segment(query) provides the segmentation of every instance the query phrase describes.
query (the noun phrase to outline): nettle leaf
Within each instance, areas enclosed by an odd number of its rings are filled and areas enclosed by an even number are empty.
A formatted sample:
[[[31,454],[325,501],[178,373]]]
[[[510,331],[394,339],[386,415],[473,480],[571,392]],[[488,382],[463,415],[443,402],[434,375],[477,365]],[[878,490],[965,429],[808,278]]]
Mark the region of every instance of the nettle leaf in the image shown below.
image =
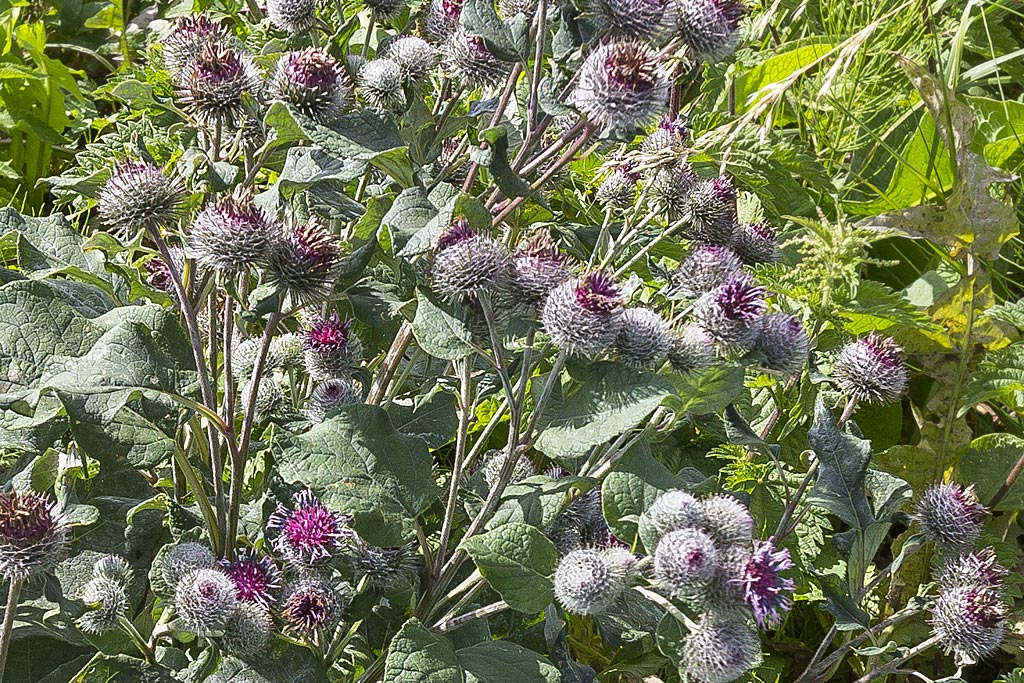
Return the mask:
[[[1014,435],[1005,433],[994,433],[982,436],[972,441],[970,448],[956,466],[956,479],[966,484],[973,483],[980,500],[987,503],[1004,483],[1008,472],[1010,472],[1024,451],[1024,440]],[[1024,479],[1018,478],[995,508],[997,510],[1017,510],[1024,509]]]
[[[641,442],[631,448],[619,461],[606,477],[602,485],[602,505],[605,517],[613,534],[622,541],[632,546],[638,542],[638,526],[640,517],[660,495],[669,490],[689,488],[681,478],[671,472],[660,462],[654,458],[648,445]]]
[[[1018,409],[1024,407],[1024,344],[1018,342],[1002,349],[990,352],[985,356],[977,370],[972,374],[969,392],[960,413],[966,412],[967,407],[995,398],[1001,399]]]
[[[463,683],[465,679],[452,644],[446,639],[432,633],[414,617],[404,624],[391,642],[386,660],[383,681],[387,683]]]
[[[419,287],[416,292],[417,308],[413,324],[413,334],[420,347],[427,353],[434,357],[446,360],[456,360],[468,356],[473,350],[470,330],[457,314],[457,308],[440,302],[431,292]]]
[[[508,683],[512,681],[519,683],[559,683],[561,677],[557,668],[552,665],[542,656],[517,644],[506,641],[489,641],[456,651],[456,655],[465,673],[466,683]]]
[[[583,455],[592,447],[603,443],[637,426],[668,397],[673,394],[671,384],[663,377],[616,362],[599,362],[594,365],[588,377],[577,391],[564,399],[552,414],[536,443],[537,449],[554,458],[567,459]]]
[[[437,499],[437,489],[432,476],[432,461],[426,445],[420,438],[398,434],[383,408],[367,405],[344,406],[332,417],[300,436],[281,429],[272,444],[281,477],[287,482],[307,484],[330,507],[353,516],[355,529],[369,543],[387,547],[401,545],[413,536],[412,520]]]
[[[826,509],[854,528],[863,531],[875,521],[865,488],[869,462],[872,454],[870,442],[840,430],[830,408],[820,399],[816,405],[814,422],[808,434],[809,441],[820,462],[818,477],[807,496],[807,501]]]
[[[557,563],[557,553],[551,541],[535,527],[519,523],[510,523],[466,540],[462,545],[475,562],[480,572],[495,591],[499,593],[512,609],[523,612],[532,613],[542,611],[553,599],[551,576]]]

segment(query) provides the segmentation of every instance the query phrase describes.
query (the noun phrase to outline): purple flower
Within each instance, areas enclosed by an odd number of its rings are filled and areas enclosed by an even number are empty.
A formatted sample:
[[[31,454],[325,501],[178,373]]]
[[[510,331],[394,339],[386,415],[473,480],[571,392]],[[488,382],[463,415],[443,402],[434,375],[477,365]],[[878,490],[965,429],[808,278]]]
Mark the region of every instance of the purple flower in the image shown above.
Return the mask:
[[[281,572],[270,557],[260,557],[254,549],[248,548],[237,553],[237,558],[233,563],[223,559],[220,564],[226,574],[235,585],[237,598],[242,601],[256,603],[265,607],[276,600],[275,594],[281,586]]]
[[[617,310],[621,305],[620,293],[611,277],[603,272],[587,273],[579,278],[579,283],[575,289],[575,298],[579,306],[593,313],[607,313]]]
[[[902,350],[892,339],[873,333],[849,343],[840,352],[833,366],[833,378],[838,386],[849,396],[859,401],[882,404],[896,401],[906,391],[908,379],[907,370],[902,359]]]
[[[55,502],[48,496],[31,491],[24,492],[13,490],[0,495],[0,574],[9,578],[24,579],[36,574],[48,571],[64,557],[69,529]]]
[[[764,299],[766,288],[756,285],[749,275],[738,273],[730,276],[724,284],[708,292],[699,298],[695,304],[693,313],[696,321],[703,328],[719,343],[728,344],[749,345],[756,337],[757,329],[755,325],[765,312],[766,304]]]
[[[323,354],[330,353],[346,347],[349,339],[349,332],[351,325],[351,320],[341,320],[336,312],[332,312],[329,316],[313,323],[305,335],[303,342],[304,348]]]
[[[792,604],[792,593],[794,589],[794,582],[790,579],[780,576],[780,572],[790,569],[793,565],[788,548],[776,549],[771,538],[767,541],[754,540],[754,551],[741,578],[733,580],[743,586],[745,600],[752,610],[757,622],[761,627],[777,625],[782,620],[782,614],[789,610]]]
[[[636,39],[602,45],[591,53],[580,68],[578,81],[572,96],[576,107],[594,124],[605,129],[628,133],[645,124],[658,114],[667,102],[669,86],[656,52],[645,43]]]
[[[320,303],[331,294],[335,277],[335,268],[342,254],[342,248],[335,235],[316,218],[303,225],[294,227],[283,235],[269,254],[268,281],[287,293],[298,303]]]
[[[301,633],[309,634],[329,625],[337,620],[341,612],[351,599],[351,595],[343,595],[318,576],[310,575],[298,579],[285,588],[285,595],[281,608],[281,616],[287,627]]]
[[[303,565],[312,566],[331,559],[335,552],[349,545],[355,534],[347,526],[348,518],[325,507],[308,488],[293,495],[295,506],[292,510],[280,503],[268,521],[268,527],[279,532],[272,542],[274,548],[288,560]]]

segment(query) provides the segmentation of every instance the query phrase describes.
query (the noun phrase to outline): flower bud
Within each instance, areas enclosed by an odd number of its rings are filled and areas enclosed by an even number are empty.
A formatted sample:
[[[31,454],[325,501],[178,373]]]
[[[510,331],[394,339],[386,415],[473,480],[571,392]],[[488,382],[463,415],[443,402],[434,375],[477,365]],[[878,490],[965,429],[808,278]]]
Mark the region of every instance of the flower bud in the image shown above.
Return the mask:
[[[311,378],[318,381],[349,376],[358,369],[362,361],[362,345],[359,339],[351,330],[352,320],[341,320],[335,311],[328,316],[317,320],[305,331],[303,338],[305,367]]]
[[[226,623],[221,641],[222,648],[226,653],[243,659],[256,657],[266,651],[269,646],[272,633],[273,623],[269,609],[264,605],[252,602],[241,602],[234,613]]]
[[[672,283],[680,295],[689,298],[696,298],[726,283],[730,277],[740,273],[742,268],[742,261],[730,248],[718,245],[698,245],[693,249],[672,274]]]
[[[216,561],[214,556],[210,549],[203,545],[195,542],[188,542],[171,546],[164,555],[161,567],[161,577],[167,587],[173,591],[184,576],[193,571],[201,569],[211,569],[215,567]]]
[[[711,538],[699,529],[685,528],[663,534],[654,552],[654,572],[657,583],[674,597],[684,598],[697,596],[707,587],[714,577],[718,567],[718,552]]]
[[[640,175],[632,170],[632,165],[627,163],[616,167],[599,185],[595,196],[596,200],[608,210],[613,210],[623,212],[632,208],[636,199],[638,183]]]
[[[286,54],[278,61],[270,87],[272,97],[288,103],[301,113],[324,126],[337,121],[351,105],[353,101],[352,85],[345,71],[325,49],[307,48],[300,51]]]
[[[736,191],[730,179],[723,177],[701,180],[696,183],[689,195],[689,212],[690,222],[687,237],[698,242],[723,245],[731,243],[735,232],[736,212]]]
[[[438,62],[438,53],[427,41],[415,36],[402,36],[390,42],[387,47],[384,56],[397,64],[405,77],[413,81],[424,78]]]
[[[229,619],[234,615],[238,604],[235,585],[224,573],[216,569],[199,569],[188,573],[182,577],[175,592],[175,607],[184,628],[198,636],[214,636],[222,633]]]
[[[505,80],[513,64],[500,59],[489,50],[481,37],[468,35],[463,28],[459,27],[447,38],[442,48],[442,66],[447,74],[470,89],[481,87],[495,86]]]
[[[615,345],[618,355],[622,361],[635,367],[655,368],[664,362],[673,343],[673,336],[668,323],[662,316],[646,308],[626,308],[622,314],[622,323]]]
[[[467,222],[461,219],[456,221],[443,232],[433,247],[433,258],[430,268],[429,277],[431,288],[447,301],[460,302],[475,300],[483,293],[506,288],[511,280],[513,266],[508,247],[489,236],[478,234],[469,227]]]
[[[278,239],[269,251],[267,280],[291,298],[293,304],[302,305],[321,302],[327,299],[332,292],[336,275],[335,270],[342,251],[335,235],[315,218],[305,224],[291,229]]]
[[[713,365],[717,358],[713,339],[705,330],[695,324],[687,324],[674,338],[668,357],[673,369],[679,372],[686,373],[704,369]]]
[[[360,539],[352,546],[351,557],[356,581],[365,580],[370,586],[385,590],[411,585],[416,572],[416,557],[409,546],[389,547],[380,547],[368,544]]]
[[[685,42],[695,57],[714,63],[724,60],[734,51],[738,40],[737,29],[741,20],[748,10],[741,0],[670,0],[667,12],[674,24],[675,34]]]
[[[195,218],[188,234],[192,254],[200,266],[232,274],[246,270],[262,263],[265,259],[275,229],[268,215],[254,204],[250,191],[236,191],[235,193],[205,207]]]
[[[764,316],[758,323],[757,335],[754,348],[764,356],[764,367],[788,377],[796,374],[802,371],[807,360],[809,351],[809,340],[805,329],[797,318],[787,313],[773,313]]]
[[[132,575],[131,567],[125,559],[116,555],[108,555],[95,562],[93,569],[94,578],[105,578],[126,585],[130,582]]]
[[[559,563],[554,574],[554,590],[557,600],[570,613],[583,615],[604,613],[617,602],[627,587],[628,570],[619,559],[605,554],[597,550],[582,549],[568,553]]]
[[[100,191],[97,208],[102,221],[124,237],[128,237],[131,232],[141,229],[154,230],[161,226],[172,224],[179,218],[184,190],[177,181],[163,174],[159,168],[151,163],[124,159],[116,163],[109,179]]]
[[[179,78],[191,62],[207,47],[227,45],[231,34],[222,24],[213,20],[206,14],[192,14],[177,19],[173,28],[161,42],[163,61],[165,67],[175,79]]]
[[[658,497],[644,514],[648,522],[662,535],[670,532],[684,529],[701,527],[704,521],[704,508],[701,502],[688,492],[676,489],[667,491]]]
[[[881,404],[895,402],[906,391],[908,380],[907,371],[902,359],[902,349],[891,339],[873,332],[865,337],[856,340],[843,347],[833,365],[832,376],[836,384],[847,396],[861,402]]]
[[[59,512],[56,505],[48,496],[31,491],[11,490],[0,494],[0,574],[10,580],[23,580],[38,574],[49,572],[64,558],[69,532],[66,520]]]
[[[76,623],[82,631],[89,634],[98,635],[106,633],[120,627],[120,616],[127,616],[129,601],[125,584],[119,581],[102,576],[97,576],[84,585],[81,599],[90,609],[77,619]]]
[[[573,103],[593,124],[610,131],[628,134],[645,125],[663,109],[668,99],[668,82],[655,52],[644,43],[635,39],[603,45],[594,49],[580,68],[578,81],[572,96]]]
[[[754,521],[747,507],[731,495],[719,494],[703,501],[704,513],[704,523],[702,528],[714,541],[717,547],[723,548],[735,545],[748,545],[752,538],[754,527]]]
[[[316,12],[318,0],[267,0],[266,5],[267,15],[273,25],[279,29],[292,34],[301,33],[313,27],[316,22]]]
[[[570,278],[571,274],[568,264],[568,258],[560,252],[558,246],[551,238],[550,233],[546,230],[541,230],[519,244],[513,255],[514,281],[514,289],[531,303],[542,302],[550,291]]]
[[[969,550],[981,535],[985,509],[981,504],[972,486],[964,487],[955,483],[940,483],[927,489],[915,508],[915,516],[925,537],[938,545],[941,550],[952,553],[961,553]]]
[[[998,588],[982,585],[964,585],[941,590],[932,614],[933,633],[939,637],[946,650],[955,654],[959,663],[972,663],[995,652],[1006,636],[1006,616],[1009,609]]]
[[[614,344],[622,325],[621,294],[612,279],[604,273],[588,273],[563,283],[550,292],[543,307],[541,317],[544,329],[556,346],[570,355],[597,355],[607,350]]]
[[[733,236],[733,247],[745,264],[753,265],[764,263],[773,263],[780,260],[781,254],[775,230],[770,224],[763,222],[739,224]]]
[[[644,140],[641,144],[641,152],[649,154],[663,153],[667,151],[678,155],[685,153],[690,133],[688,120],[679,114],[662,116],[658,125]]]
[[[665,22],[666,0],[588,0],[587,5],[587,16],[593,23],[598,34],[618,39],[641,38],[651,42],[657,42],[664,34],[668,27]]]
[[[250,381],[243,386],[241,394],[241,404],[237,407],[241,410],[246,410],[252,398],[255,390],[254,418],[257,422],[261,422],[269,418],[280,407],[284,400],[283,390],[272,378],[264,376],[258,379],[255,385]]]
[[[199,125],[211,129],[218,125],[236,128],[243,124],[246,98],[258,94],[261,84],[261,76],[255,64],[249,55],[229,45],[211,45],[206,46],[185,69],[180,80],[177,93],[182,108],[194,118]]]
[[[349,379],[329,379],[314,387],[307,401],[304,412],[312,424],[321,424],[332,411],[343,406],[356,404],[362,402],[362,391],[357,383]]]
[[[737,679],[760,664],[762,655],[760,641],[756,632],[739,619],[707,613],[701,619],[696,628],[684,638],[680,651],[682,667],[694,683],[728,683]]]
[[[394,113],[401,111],[406,105],[406,97],[404,87],[405,74],[398,64],[387,58],[380,58],[369,61],[360,68],[359,75],[359,91],[367,105],[381,114]]]

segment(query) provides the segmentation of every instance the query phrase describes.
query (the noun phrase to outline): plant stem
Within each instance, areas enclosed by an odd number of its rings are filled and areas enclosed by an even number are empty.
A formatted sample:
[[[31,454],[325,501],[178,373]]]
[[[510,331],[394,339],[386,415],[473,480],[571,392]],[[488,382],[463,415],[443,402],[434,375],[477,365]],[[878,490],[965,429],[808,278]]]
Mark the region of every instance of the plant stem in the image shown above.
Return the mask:
[[[867,683],[887,675],[896,671],[903,663],[924,652],[940,642],[940,636],[933,636],[909,650],[903,655],[892,660],[881,667],[875,669],[856,680],[856,683]]]
[[[503,600],[480,608],[472,612],[455,617],[441,623],[431,629],[443,634],[452,631],[468,622],[481,618],[485,618],[509,609],[509,605]]]
[[[10,582],[2,629],[0,632],[0,683],[4,680],[4,672],[11,639],[11,633],[23,583],[23,579],[12,578]]]
[[[450,483],[449,490],[436,558],[435,572],[439,571],[444,562],[451,533],[456,509],[458,505],[458,496],[466,452],[470,414],[472,410],[471,363],[470,358],[464,358],[457,363],[460,377],[459,412],[459,423],[456,438],[456,448]]]
[[[996,506],[1007,494],[1021,473],[1024,469],[1024,454],[1022,454],[1000,487],[988,502],[987,506],[990,510],[994,510]]]
[[[541,417],[544,405],[552,392],[556,381],[560,379],[561,371],[566,361],[567,355],[564,351],[559,351],[555,361],[542,389],[541,393],[535,404],[533,414],[530,422],[523,434],[522,440],[524,444],[532,444],[532,435]]]
[[[779,542],[789,534],[789,524],[794,512],[814,478],[814,476],[818,469],[820,460],[815,457],[797,490],[790,503],[786,508],[773,537]]]
[[[119,618],[119,622],[123,630],[128,634],[130,638],[143,655],[148,663],[155,664],[155,653],[132,622],[126,616],[122,615]]]
[[[413,338],[412,323],[406,320],[402,324],[379,369],[368,396],[367,403],[373,405],[378,405],[386,394],[388,386],[396,371],[397,367]]]
[[[488,127],[493,128],[499,123],[507,107],[513,93],[520,74],[522,70],[522,65],[517,63],[512,69],[507,79],[506,84],[498,103],[495,111],[492,116]],[[462,187],[463,193],[468,193],[472,187],[479,169],[479,165],[474,162],[470,167]]]
[[[221,546],[219,525],[208,497],[200,481],[182,449],[176,448],[174,452],[174,458],[186,481],[188,488],[192,491],[203,517],[215,551],[219,552]]]

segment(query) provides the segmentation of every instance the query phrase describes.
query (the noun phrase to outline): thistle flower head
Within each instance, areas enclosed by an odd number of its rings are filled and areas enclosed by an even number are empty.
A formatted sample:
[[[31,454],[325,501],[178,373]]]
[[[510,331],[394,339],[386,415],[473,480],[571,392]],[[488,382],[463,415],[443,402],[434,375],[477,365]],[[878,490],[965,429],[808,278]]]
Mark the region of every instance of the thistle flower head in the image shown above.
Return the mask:
[[[598,187],[595,197],[605,208],[620,211],[624,211],[632,207],[635,201],[640,175],[634,171],[631,163],[627,162],[619,165],[608,175],[604,179]]]
[[[273,622],[268,606],[254,602],[241,602],[224,627],[221,644],[225,652],[244,659],[258,656],[268,648],[272,634]]]
[[[183,108],[202,126],[212,128],[218,124],[236,128],[241,125],[245,111],[245,97],[258,93],[261,80],[259,72],[250,56],[230,45],[210,45],[206,46],[185,69],[180,80],[177,94]]]
[[[541,302],[550,291],[570,278],[569,260],[559,249],[548,230],[543,229],[536,232],[529,238],[520,243],[513,254],[514,280],[515,290],[531,303]]]
[[[664,362],[672,345],[673,337],[668,321],[655,312],[645,308],[628,308],[623,311],[621,327],[615,345],[618,355],[625,363],[637,367],[655,367]]]
[[[972,486],[964,487],[955,483],[941,483],[928,488],[915,508],[915,516],[925,537],[936,544],[944,551],[952,553],[961,553],[969,550],[981,535],[983,520],[986,512],[984,507],[980,502]]]
[[[615,604],[627,587],[628,572],[621,562],[599,550],[581,549],[568,553],[559,563],[554,574],[554,591],[557,601],[570,613],[584,615],[602,613]]]
[[[757,336],[757,323],[763,315],[767,306],[764,297],[767,289],[755,284],[753,279],[745,274],[734,274],[722,285],[702,295],[695,303],[693,309],[694,320],[717,342],[724,345],[749,346]]]
[[[742,262],[736,253],[728,247],[717,245],[703,244],[695,247],[672,274],[672,284],[683,297],[696,298],[726,283],[730,277],[741,272]]]
[[[275,228],[269,216],[254,204],[250,191],[237,191],[232,194],[206,206],[195,218],[189,232],[189,241],[193,255],[201,266],[229,273],[237,273],[255,266],[264,261]]]
[[[99,559],[94,565],[93,570],[93,574],[95,578],[105,578],[126,585],[130,582],[132,575],[132,571],[131,567],[125,559],[116,555],[108,555]]]
[[[489,50],[481,37],[468,35],[463,28],[458,27],[449,35],[442,48],[442,66],[448,75],[470,88],[494,86],[502,82],[511,69],[512,63],[500,59]]]
[[[0,574],[11,580],[22,580],[38,574],[48,572],[62,560],[66,550],[69,528],[65,519],[60,513],[55,502],[45,495],[30,491],[11,490],[0,494]]]
[[[110,578],[99,576],[90,580],[83,588],[81,599],[90,609],[77,619],[76,623],[83,632],[96,635],[106,633],[119,627],[120,616],[127,616],[129,604],[128,596],[125,584]]]
[[[189,64],[208,46],[226,45],[230,37],[229,31],[221,24],[202,13],[179,17],[171,30],[161,43],[164,66],[175,79],[179,78]]]
[[[346,72],[325,49],[307,48],[300,51],[288,53],[278,61],[270,87],[272,97],[290,104],[297,110],[320,124],[328,125],[338,120],[353,101],[352,87]]]
[[[622,324],[622,302],[619,290],[612,279],[604,273],[592,272],[570,279],[552,290],[547,297],[541,315],[544,329],[556,346],[571,355],[596,355],[608,349],[614,344]]]
[[[491,449],[485,453],[482,468],[484,480],[490,490],[498,484],[501,471],[509,457],[507,451],[495,449]],[[528,457],[524,454],[518,454],[508,483],[517,483],[537,474],[536,470]]]
[[[755,540],[753,553],[747,563],[744,573],[738,581],[743,587],[745,601],[752,611],[757,622],[761,627],[777,625],[781,620],[782,614],[788,611],[792,604],[793,580],[780,576],[780,572],[793,568],[788,548],[777,549],[770,538],[768,541]]]
[[[695,596],[701,593],[713,579],[718,567],[718,552],[711,538],[701,530],[690,528],[683,528],[663,535],[657,545],[654,555],[654,572],[657,583],[673,596],[682,598]]]
[[[809,341],[807,333],[802,324],[795,316],[785,313],[772,313],[765,316],[759,321],[755,349],[761,353],[764,358],[764,365],[767,369],[780,373],[785,376],[791,376],[801,371],[807,361],[809,350]]]
[[[906,391],[908,380],[907,370],[902,359],[902,349],[891,339],[873,332],[865,337],[856,340],[843,347],[833,365],[832,376],[836,384],[848,396],[861,402],[882,404],[896,401]]]
[[[416,571],[416,557],[410,546],[388,547],[381,547],[368,544],[360,539],[353,547],[350,555],[355,575],[355,580],[360,581],[365,579],[370,586],[386,590],[409,585]]]
[[[266,5],[267,15],[273,25],[283,31],[294,34],[303,32],[312,27],[316,21],[316,12],[318,0],[267,0]]]
[[[282,404],[284,397],[283,390],[272,377],[262,376],[254,382],[250,380],[242,387],[240,409],[248,406],[250,401],[254,399],[254,414],[256,421],[261,422],[271,417]]]
[[[978,551],[974,551],[950,557],[943,558],[943,563],[937,575],[938,583],[944,588],[951,588],[972,585],[988,586],[999,589],[1010,572],[999,563],[992,547],[988,547]]]
[[[661,111],[668,98],[668,83],[654,51],[644,43],[635,39],[607,44],[596,48],[588,57],[580,69],[578,82],[572,96],[574,104],[594,124],[604,129],[628,134],[645,125]]]
[[[713,365],[717,357],[713,338],[702,328],[694,324],[687,324],[674,337],[672,346],[669,351],[668,357],[673,369],[679,372],[686,373],[704,369]]]
[[[358,384],[349,379],[339,378],[341,379],[328,379],[315,386],[308,399],[304,411],[312,424],[321,424],[332,411],[340,407],[360,403],[362,399],[362,392]]]
[[[698,179],[688,164],[681,162],[677,162],[661,166],[649,176],[647,187],[647,195],[654,208],[663,213],[673,220],[685,214],[689,207],[689,199]]]
[[[314,575],[302,577],[286,586],[281,607],[281,616],[287,628],[304,635],[310,635],[320,629],[330,626],[339,619],[344,606],[337,593],[326,581]]]
[[[775,229],[766,222],[761,221],[753,223],[738,224],[733,237],[733,247],[744,262],[753,265],[763,263],[772,263],[780,260],[781,254]]]
[[[314,566],[329,561],[336,553],[350,544],[355,536],[348,526],[348,518],[325,507],[310,490],[306,489],[293,495],[293,508],[280,503],[268,520],[268,527],[278,532],[272,542],[274,549],[289,561],[301,566]]]
[[[655,42],[663,35],[667,28],[664,19],[667,0],[588,0],[586,15],[594,25],[597,33],[617,39],[640,38]]]
[[[747,14],[747,9],[741,0],[670,0],[668,12],[674,24],[675,34],[684,41],[696,57],[711,62],[722,61],[734,52],[737,41],[737,29],[741,20]]]
[[[689,197],[689,208],[690,224],[687,236],[696,241],[713,244],[727,244],[732,241],[735,231],[736,209],[735,211],[736,191],[730,179],[723,177],[699,180],[693,187]]]
[[[276,593],[281,588],[281,573],[276,564],[271,558],[259,555],[252,547],[237,552],[235,561],[221,560],[220,565],[224,572],[235,585],[237,598],[241,601],[256,603],[265,607],[274,602]]]
[[[692,528],[699,528],[704,523],[704,508],[701,502],[688,492],[677,489],[673,489],[661,494],[651,505],[645,514],[647,521],[662,535],[674,531]]]
[[[329,316],[316,320],[303,335],[303,342],[305,349],[305,365],[310,377],[318,381],[348,376],[359,366],[362,360],[362,345],[359,339],[351,330],[351,320],[341,320],[336,312],[332,312]]]
[[[161,577],[168,588],[174,590],[182,578],[193,571],[201,569],[211,569],[215,567],[216,561],[214,556],[210,549],[200,543],[192,542],[187,542],[171,546],[164,556],[161,568]]]
[[[379,20],[389,21],[400,15],[407,5],[406,0],[364,0],[364,4],[369,8],[373,10]]]
[[[443,43],[455,32],[458,27],[464,0],[431,0],[427,13],[425,23],[426,34],[435,44]]]
[[[406,106],[406,97],[404,88],[405,74],[397,63],[385,57],[368,61],[359,69],[359,91],[367,105],[379,113],[384,114],[398,112]]]
[[[704,523],[702,528],[714,541],[717,547],[723,548],[738,545],[745,545],[750,543],[754,528],[754,521],[747,507],[734,497],[726,494],[719,494],[703,500],[704,514]]]
[[[729,683],[761,664],[761,644],[757,632],[741,620],[714,614],[706,614],[701,619],[696,628],[685,637],[680,649],[681,661],[690,679],[698,683]]]
[[[654,130],[646,136],[641,145],[641,152],[648,154],[670,152],[678,155],[686,151],[686,146],[689,140],[690,132],[689,120],[684,116],[676,114],[663,116]]]
[[[238,603],[235,585],[224,573],[216,569],[198,569],[183,576],[176,587],[174,604],[179,618],[187,630],[199,636],[214,636],[223,633],[226,624],[236,611]]]
[[[491,237],[477,233],[462,220],[457,220],[442,233],[435,244],[429,275],[431,288],[447,301],[475,301],[481,294],[506,288],[512,276],[512,257],[507,247]]]
[[[142,228],[155,230],[158,226],[171,224],[179,217],[184,190],[178,181],[163,174],[157,166],[147,162],[124,159],[116,163],[109,179],[99,193],[98,210],[102,221],[123,236]]]
[[[266,362],[266,367],[285,371],[298,369],[303,366],[304,337],[298,333],[288,332],[272,339],[268,348]]]
[[[961,663],[972,663],[994,652],[1002,642],[1006,633],[1006,616],[1009,609],[998,588],[976,584],[947,588],[941,591],[933,609],[932,620],[933,633],[939,637],[947,652],[953,652]]]
[[[314,218],[303,225],[294,227],[278,239],[268,252],[268,281],[288,294],[294,303],[301,305],[325,301],[334,287],[335,269],[342,252],[336,237],[329,229]]]
[[[439,57],[436,49],[425,40],[416,36],[402,36],[389,43],[385,52],[384,56],[397,64],[405,77],[413,81],[424,78],[436,65]]]

